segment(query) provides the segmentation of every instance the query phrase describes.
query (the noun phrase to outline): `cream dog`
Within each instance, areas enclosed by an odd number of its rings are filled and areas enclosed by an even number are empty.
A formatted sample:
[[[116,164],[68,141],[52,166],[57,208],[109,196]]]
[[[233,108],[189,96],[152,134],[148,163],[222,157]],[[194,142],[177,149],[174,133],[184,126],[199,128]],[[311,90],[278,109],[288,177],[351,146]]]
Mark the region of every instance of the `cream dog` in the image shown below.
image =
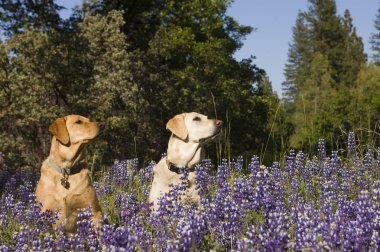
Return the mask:
[[[172,134],[169,140],[167,152],[167,156],[159,161],[159,162],[153,169],[154,176],[148,202],[153,203],[153,210],[158,210],[158,199],[170,190],[169,185],[177,185],[181,182],[180,177],[182,176],[179,171],[179,167],[185,167],[189,169],[189,174],[188,178],[189,182],[189,187],[186,193],[187,196],[196,201],[199,201],[199,196],[195,188],[195,174],[193,170],[194,166],[200,162],[205,157],[204,148],[205,144],[214,140],[221,132],[222,121],[213,119],[209,119],[204,115],[194,112],[190,113],[184,113],[176,116],[169,120],[166,127]]]
[[[48,210],[55,211],[59,211],[59,219],[55,226],[63,224],[66,232],[70,234],[76,232],[76,225],[78,210],[80,208],[91,207],[94,215],[93,220],[97,226],[101,217],[101,212],[96,195],[95,190],[91,183],[88,166],[83,160],[85,156],[87,146],[101,133],[104,128],[104,123],[90,122],[90,119],[77,115],[70,115],[63,118],[58,118],[49,128],[49,132],[53,135],[49,157],[43,163],[41,169],[41,176],[36,189],[36,197],[38,201],[42,203],[42,211]]]

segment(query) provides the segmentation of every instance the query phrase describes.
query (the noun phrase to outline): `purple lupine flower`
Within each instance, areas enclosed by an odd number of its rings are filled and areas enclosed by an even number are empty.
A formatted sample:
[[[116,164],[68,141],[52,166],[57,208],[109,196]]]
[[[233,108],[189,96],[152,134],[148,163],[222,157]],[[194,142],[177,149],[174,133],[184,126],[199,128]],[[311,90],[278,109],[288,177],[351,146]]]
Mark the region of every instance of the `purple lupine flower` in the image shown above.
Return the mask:
[[[331,220],[333,213],[333,204],[335,201],[335,197],[338,196],[334,193],[336,192],[335,189],[334,183],[331,181],[327,181],[323,184],[322,185],[322,190],[321,198],[322,212],[324,216],[326,222],[328,222]]]
[[[248,171],[252,174],[254,174],[260,171],[260,161],[258,156],[254,155],[251,159],[251,160],[248,166]]]
[[[362,160],[358,159],[356,159],[352,171],[352,175],[354,179],[355,185],[363,189],[368,190],[367,185],[368,187],[367,174],[366,168],[363,163]]]
[[[295,175],[295,168],[294,161],[295,163],[296,154],[295,150],[291,149],[288,156],[287,154],[285,157],[285,163],[284,170],[286,171],[288,178],[288,179],[292,179]]]
[[[370,250],[371,251],[379,251],[380,249],[380,181],[376,181],[373,185],[373,199],[374,213],[373,232],[371,237]]]
[[[376,215],[372,201],[369,192],[365,190],[360,191],[356,202],[356,206],[357,216],[355,221],[356,231],[356,237],[355,242],[354,249],[360,251],[368,251],[373,231],[373,227],[374,221]]]
[[[243,168],[244,161],[243,156],[238,156],[237,160],[236,161],[234,160],[231,161],[231,167],[233,168],[234,172],[241,172]]]
[[[319,249],[318,240],[321,236],[318,232],[318,228],[319,220],[318,221],[319,214],[317,210],[313,206],[309,204],[305,204],[301,203],[293,206],[291,210],[293,214],[292,220],[294,227],[293,229],[294,233],[294,248],[298,250],[306,249],[313,250]]]
[[[127,187],[129,183],[131,170],[132,161],[130,160],[125,160],[121,161],[115,161],[112,169],[113,171],[113,182],[118,186],[123,187]]]
[[[356,213],[355,202],[344,197],[347,197],[345,196],[339,195],[337,198],[337,210],[336,214],[340,216],[342,219],[347,220],[353,220],[355,217],[356,219]]]
[[[305,183],[306,187],[306,195],[307,199],[311,199],[313,194],[312,176],[313,170],[314,162],[307,162],[305,166],[304,165],[303,179]]]
[[[37,237],[33,234],[34,232],[35,231],[27,226],[21,226],[19,231],[14,233],[12,239],[17,242],[15,242],[15,250],[18,251],[38,251],[42,249],[39,247],[40,243],[38,239],[38,235]]]
[[[34,187],[31,181],[26,181],[18,187],[16,195],[17,195],[19,201],[27,203],[29,199],[29,195],[34,193],[35,188]]]
[[[251,252],[258,251],[258,247],[260,244],[258,233],[256,230],[256,226],[254,225],[253,225],[249,227],[245,233],[245,235],[240,238],[237,242],[237,250],[240,251],[244,251]]]
[[[242,208],[240,208],[238,204],[235,203],[231,194],[230,187],[226,179],[228,169],[226,163],[224,163],[219,167],[218,174],[218,183],[219,187],[216,192],[212,197],[212,199],[208,206],[205,207],[205,211],[207,211],[208,221],[212,233],[215,234],[217,240],[225,249],[229,249],[236,246],[237,239],[241,236],[243,222],[245,214]]]
[[[291,182],[291,193],[289,197],[289,203],[291,206],[295,206],[298,202],[302,201],[300,196],[299,189],[299,181],[295,178],[293,178]]]
[[[100,197],[104,195],[111,194],[113,191],[113,189],[111,181],[111,177],[109,172],[104,172],[103,175],[103,180],[102,178],[103,186],[99,185],[96,189],[98,189],[98,191],[96,191],[98,196]]]
[[[276,207],[283,207],[285,203],[286,188],[285,190],[286,179],[281,172],[280,165],[278,162],[274,162],[271,167],[268,168],[269,173],[270,177],[270,185],[272,193],[272,198]]]
[[[208,160],[201,163],[195,169],[197,176],[196,185],[208,189],[201,198],[200,206],[181,202],[181,197],[189,184],[184,170],[182,183],[176,186],[159,202],[162,207],[157,213],[151,213],[146,202],[153,165],[140,170],[137,174],[137,161],[126,161],[124,166],[130,163],[129,181],[128,186],[113,173],[103,173],[99,183],[94,183],[95,190],[103,192],[100,199],[111,218],[111,224],[104,223],[100,228],[99,239],[94,238],[95,231],[89,219],[91,214],[85,214],[79,223],[78,234],[70,237],[65,236],[61,228],[53,230],[52,225],[56,219],[56,213],[46,212],[40,214],[40,205],[35,202],[33,183],[20,172],[4,179],[4,190],[0,191],[0,251],[14,250],[65,251],[89,250],[118,251],[147,251],[151,249],[159,251],[220,250],[255,251],[303,250],[330,251],[379,251],[380,182],[372,182],[378,178],[380,158],[377,154],[376,171],[370,148],[363,160],[357,156],[353,162],[339,159],[337,152],[333,152],[330,158],[319,156],[310,160],[306,160],[306,155],[300,153],[296,156],[294,151],[288,155],[283,168],[278,162],[267,168],[261,168],[258,157],[252,159],[248,167],[250,172],[248,176],[243,174],[237,161],[232,161],[229,167],[225,159],[219,168],[217,176],[212,175],[212,162]],[[318,152],[323,153],[321,142]],[[5,182],[8,188],[5,193]],[[104,190],[103,184],[109,187]]]
[[[329,222],[324,221],[320,227],[321,232],[322,234],[323,240],[322,244],[320,241],[321,248],[331,251],[338,251],[342,249],[342,242],[343,230],[345,226],[345,220],[338,214],[334,214],[334,215],[329,221]]]
[[[5,194],[5,205],[4,203],[5,208],[12,209],[13,209],[13,208],[15,204],[15,200],[13,194]]]
[[[86,250],[94,251],[98,251],[100,247],[95,230],[92,219],[93,216],[91,208],[87,208],[80,210],[82,211],[78,214],[77,227],[77,232],[74,237],[74,239],[79,239],[81,244],[80,249],[81,249],[84,245]]]
[[[371,146],[368,146],[368,148],[367,152],[364,157],[364,165],[368,171],[372,171],[374,155],[373,150]]]
[[[246,206],[251,210],[259,211],[263,208],[269,208],[266,203],[274,203],[272,200],[273,196],[271,191],[268,171],[267,170],[261,171],[251,174],[250,173],[248,184],[249,182],[247,189],[250,191],[243,193],[247,196],[244,198],[248,201]]]
[[[333,151],[331,155],[331,157],[327,162],[323,163],[322,167],[323,175],[323,180],[326,181],[330,181],[332,176],[336,175],[340,169],[340,161],[338,157],[338,153],[337,151]]]
[[[146,183],[150,183],[153,179],[153,169],[156,164],[157,163],[153,162],[154,161],[150,162],[148,166],[143,169],[140,170],[139,175],[141,182]]]
[[[317,150],[319,162],[324,162],[327,156],[326,155],[325,140],[323,139],[319,139],[318,142],[318,150]]]
[[[206,196],[209,192],[209,187],[212,182],[211,178],[210,177],[208,169],[204,162],[202,162],[202,163],[195,166],[194,170],[196,177],[195,175],[195,179],[196,191],[197,189],[199,195],[202,197]]]
[[[297,173],[298,174],[302,174],[303,172],[303,165],[305,161],[306,157],[306,155],[301,151],[299,151],[295,158],[294,165],[294,169]]]
[[[222,163],[218,168],[217,175],[217,182],[219,187],[221,188],[225,185],[227,185],[227,179],[230,175],[230,168],[227,163],[227,160],[223,158]]]
[[[233,192],[232,196],[235,202],[243,209],[249,209],[251,205],[251,203],[254,199],[252,193],[253,189],[251,184],[249,180],[247,178],[241,177],[239,178],[238,178],[234,181]]]
[[[138,204],[135,190],[132,190],[130,194],[124,193],[118,193],[118,204],[117,208],[120,209],[120,216],[123,224],[125,225],[129,225],[128,224],[131,219],[137,212],[140,209]]]
[[[348,137],[348,154],[351,160],[355,160],[357,157],[356,151],[355,134],[354,132],[349,132]]]
[[[190,251],[193,249],[200,249],[203,237],[208,233],[207,226],[207,221],[206,216],[204,212],[197,209],[190,211],[185,211],[186,213],[180,219],[179,217],[178,223],[176,227],[177,235],[179,237],[181,246],[179,251]]]
[[[348,165],[346,163],[343,167],[342,165],[338,171],[338,177],[339,177],[341,181],[340,182],[339,189],[340,195],[346,196],[347,197],[349,195],[352,188],[351,187],[351,182],[352,180],[350,176],[350,169]]]
[[[279,251],[286,250],[290,236],[288,231],[289,227],[289,218],[283,208],[279,208],[269,212],[264,224],[260,227],[259,236],[259,240],[263,250],[268,251]]]
[[[373,163],[374,158],[373,154],[373,150],[369,145],[367,153],[365,154],[363,163],[364,169],[364,174],[362,174],[363,185],[362,189],[365,190],[370,190],[370,188],[373,172],[374,174],[374,161]]]

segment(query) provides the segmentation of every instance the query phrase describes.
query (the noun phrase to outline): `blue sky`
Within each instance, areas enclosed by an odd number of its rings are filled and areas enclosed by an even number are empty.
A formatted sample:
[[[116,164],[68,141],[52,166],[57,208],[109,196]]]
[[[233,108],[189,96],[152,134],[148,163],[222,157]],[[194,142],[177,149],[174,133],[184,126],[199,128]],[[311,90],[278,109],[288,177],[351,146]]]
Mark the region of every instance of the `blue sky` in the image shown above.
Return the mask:
[[[299,10],[308,10],[308,0],[235,0],[228,11],[228,14],[236,19],[240,24],[247,25],[254,27],[256,31],[250,34],[244,41],[244,46],[234,55],[238,59],[247,58],[251,55],[256,57],[255,63],[261,68],[265,69],[272,83],[273,88],[281,97],[281,84],[284,80],[283,71],[287,58],[288,47],[292,37],[292,30]],[[370,55],[371,53],[369,42],[370,34],[375,32],[374,23],[375,17],[377,10],[380,6],[380,1],[374,0],[336,0],[337,6],[338,14],[343,15],[345,9],[349,9],[353,19],[353,23],[357,30],[358,35],[362,37],[365,47],[365,52]],[[82,0],[58,0],[57,4],[64,6],[68,9],[61,12],[63,17],[68,17],[73,7],[82,3]]]

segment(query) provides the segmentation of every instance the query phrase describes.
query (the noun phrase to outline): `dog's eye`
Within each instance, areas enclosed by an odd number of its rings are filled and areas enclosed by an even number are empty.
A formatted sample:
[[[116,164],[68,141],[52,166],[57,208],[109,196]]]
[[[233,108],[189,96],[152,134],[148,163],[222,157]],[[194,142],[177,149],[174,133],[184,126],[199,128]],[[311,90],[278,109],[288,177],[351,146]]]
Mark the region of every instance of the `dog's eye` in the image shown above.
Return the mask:
[[[193,120],[196,121],[201,121],[201,118],[199,117],[194,117]]]
[[[82,121],[80,120],[78,120],[74,123],[78,124],[82,124]]]

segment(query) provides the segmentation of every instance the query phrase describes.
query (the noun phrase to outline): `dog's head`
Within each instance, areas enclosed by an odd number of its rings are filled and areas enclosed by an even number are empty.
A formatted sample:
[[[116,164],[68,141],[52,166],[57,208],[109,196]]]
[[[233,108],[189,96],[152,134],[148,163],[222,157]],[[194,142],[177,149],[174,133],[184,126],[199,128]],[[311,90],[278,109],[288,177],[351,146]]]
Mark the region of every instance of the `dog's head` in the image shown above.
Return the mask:
[[[176,137],[184,141],[197,142],[203,144],[213,140],[221,133],[222,126],[223,122],[219,120],[214,119],[210,119],[206,116],[195,112],[185,113],[177,115],[168,121],[166,128],[172,132]]]
[[[49,126],[49,132],[62,144],[66,146],[91,142],[94,139],[102,132],[105,127],[104,123],[95,122],[91,122],[88,118],[82,116],[76,115],[69,115],[62,118],[56,119],[54,123]]]

